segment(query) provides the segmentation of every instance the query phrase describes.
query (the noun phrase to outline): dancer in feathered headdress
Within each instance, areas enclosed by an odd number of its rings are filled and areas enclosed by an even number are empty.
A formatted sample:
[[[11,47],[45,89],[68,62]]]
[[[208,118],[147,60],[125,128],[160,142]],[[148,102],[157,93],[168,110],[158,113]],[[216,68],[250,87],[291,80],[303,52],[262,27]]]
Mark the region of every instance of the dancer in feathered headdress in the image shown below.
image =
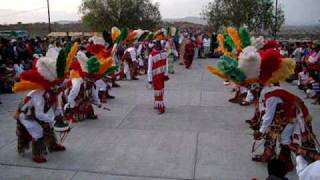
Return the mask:
[[[20,76],[20,81],[15,84],[13,88],[13,92],[31,90],[18,107],[15,117],[17,121],[18,151],[19,153],[23,153],[29,148],[29,144],[32,140],[32,147],[33,161],[39,163],[43,163],[47,161],[46,157],[44,155],[47,148],[52,152],[55,151],[64,151],[65,147],[58,143],[54,133],[53,124],[54,126],[55,121],[59,121],[59,126],[55,128],[67,130],[69,129],[68,125],[63,120],[63,112],[58,100],[58,96],[61,91],[61,86],[66,74],[66,68],[68,64],[67,57],[69,53],[64,50],[58,52],[51,48],[45,57],[40,57],[35,64],[34,69],[23,72]]]
[[[90,42],[86,49],[82,47],[78,52],[76,56],[76,60],[72,62],[70,76],[72,80],[71,81],[72,86],[68,95],[68,102],[65,106],[65,108],[68,112],[68,116],[74,121],[77,121],[87,119],[97,119],[93,109],[92,104],[96,105],[101,108],[101,102],[99,98],[99,88],[102,88],[96,86],[96,82],[103,77],[108,70],[112,67],[113,61],[111,54],[112,48],[106,49],[106,42],[103,38],[94,36],[90,40]],[[92,55],[89,57],[86,55],[88,54]]]
[[[139,48],[138,38],[144,33],[142,30],[131,30],[130,32],[129,30],[128,36],[124,39],[123,43],[128,46],[127,47],[124,52],[121,58],[124,68],[123,67],[125,76],[126,74],[126,79],[131,80],[138,80],[137,75],[139,75],[139,61],[137,49]]]
[[[159,114],[161,114],[165,112],[164,98],[164,93],[165,81],[169,80],[168,73],[168,55],[166,51],[161,44],[161,40],[164,36],[161,34],[156,34],[154,38],[153,45],[148,61],[148,79],[149,83],[153,85],[154,91],[154,109],[158,110]]]
[[[314,148],[315,137],[312,131],[311,117],[307,108],[304,103],[300,98],[280,87],[272,85],[278,83],[287,79],[290,75],[294,73],[295,65],[294,60],[282,58],[279,50],[277,41],[273,40],[266,41],[261,37],[251,40],[252,46],[248,46],[244,48],[239,56],[238,60],[232,59],[222,60],[218,62],[218,67],[210,66],[208,67],[211,72],[223,78],[231,80],[237,84],[242,85],[249,85],[254,83],[258,83],[263,87],[260,93],[259,102],[264,102],[263,104],[259,104],[260,108],[257,108],[257,118],[247,121],[255,131],[254,136],[255,140],[265,139],[265,148],[263,154],[254,156],[252,160],[262,162],[266,162],[270,160],[275,153],[275,145],[278,140],[281,148],[279,159],[283,160],[286,164],[288,171],[292,171],[293,167],[289,145],[293,143],[299,144],[308,148]],[[255,151],[255,147],[253,147],[253,152]],[[263,109],[264,112],[258,111]]]
[[[175,35],[177,31],[175,27],[168,27],[168,29],[166,33],[167,39],[167,40],[165,44],[165,48],[168,54],[168,73],[173,74],[175,73],[174,68],[174,62],[178,57],[178,52],[175,44],[172,37],[175,36]]]

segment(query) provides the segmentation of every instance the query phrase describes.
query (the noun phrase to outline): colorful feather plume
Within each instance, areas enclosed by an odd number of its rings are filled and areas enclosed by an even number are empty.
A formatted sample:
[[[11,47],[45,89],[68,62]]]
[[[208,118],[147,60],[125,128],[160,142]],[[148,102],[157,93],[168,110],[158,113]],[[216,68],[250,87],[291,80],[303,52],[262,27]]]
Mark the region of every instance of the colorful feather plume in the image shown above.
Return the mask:
[[[278,48],[280,46],[278,41],[274,40],[270,40],[266,41],[264,45],[261,49],[263,50],[267,49]]]
[[[112,66],[113,62],[113,58],[111,56],[109,57],[105,60],[104,61],[100,61],[100,63],[99,74],[102,75]]]
[[[230,79],[236,83],[239,84],[243,83],[246,79],[246,77],[244,73],[237,67],[238,65],[237,60],[236,60],[232,58],[227,56],[224,56],[220,59],[222,60],[219,60],[217,65],[220,70]]]
[[[232,52],[236,47],[231,37],[226,33],[224,35],[224,47],[228,52]]]
[[[65,73],[66,62],[66,58],[67,58],[65,50],[61,49],[63,50],[60,50],[56,63],[56,73],[58,78],[60,78],[64,77]]]
[[[225,52],[226,51],[224,45],[224,36],[222,34],[218,34],[217,37],[218,42],[219,46],[219,50],[222,52]]]
[[[88,72],[89,73],[95,73],[99,72],[100,64],[99,60],[94,56],[93,56],[89,58],[87,62]]]
[[[119,36],[121,32],[117,27],[112,27],[111,32],[111,37],[113,42],[117,41],[116,40]]]
[[[79,65],[81,66],[81,70],[86,73],[88,73],[88,69],[87,64],[88,58],[84,52],[80,51],[78,51],[77,56],[76,55]]]
[[[76,41],[72,46],[70,52],[68,54],[66,62],[65,73],[69,72],[71,65],[73,61],[73,59],[74,59],[78,49],[78,44]]]
[[[103,37],[104,41],[108,44],[108,47],[112,47],[113,45],[113,41],[111,35],[108,31],[104,30],[106,31],[103,31]]]
[[[53,81],[58,78],[57,73],[57,63],[56,58],[54,59],[51,57],[41,57],[37,62],[36,66],[39,73],[42,76],[46,79],[50,81]]]
[[[147,37],[148,40],[150,41],[154,39],[154,33],[153,32],[149,32],[149,33]]]
[[[104,75],[108,75],[112,73],[117,71],[119,68],[119,66],[113,66],[109,68],[108,67],[107,71],[104,72]]]
[[[255,47],[251,46],[249,46],[245,48],[239,56],[238,65],[239,69],[241,69],[244,73],[248,79],[259,79],[261,62],[261,58]]]
[[[70,73],[70,78],[73,79],[80,78],[81,77],[80,72],[75,70],[71,70]]]
[[[117,38],[114,43],[117,44],[118,44],[126,39],[128,35],[129,31],[130,30],[126,27],[125,27],[121,29],[121,33],[120,34]]]
[[[212,39],[213,49],[217,49],[219,47],[219,43],[217,39],[217,34],[213,33],[215,34],[212,34]]]
[[[27,70],[29,71],[24,71],[24,72],[20,74],[20,79],[21,81],[25,80],[23,81],[28,81],[34,83],[34,84],[38,84],[46,89],[49,89],[51,85],[51,84],[48,80],[44,79],[44,77],[40,75],[38,71],[34,70]]]
[[[261,50],[259,49],[263,48],[264,44],[265,44],[264,41],[264,37],[262,36],[257,37],[259,38],[251,37],[251,45],[254,46],[257,50]]]
[[[294,72],[296,64],[294,60],[289,58],[284,58],[286,59],[282,59],[282,61],[280,65],[279,69],[272,73],[272,77],[266,82],[269,84],[277,83],[285,80],[291,76]]]
[[[244,49],[246,47],[251,45],[250,34],[248,29],[243,27],[242,26],[239,30],[239,33],[241,41],[241,48]]]
[[[208,71],[217,76],[225,80],[229,79],[228,78],[221,70],[216,67],[212,65],[208,65],[207,67]]]
[[[26,91],[38,89],[44,89],[46,88],[41,85],[41,84],[28,81],[22,80],[22,81],[15,83],[12,89],[14,93],[15,92]]]
[[[279,69],[282,61],[281,59],[281,55],[279,51],[272,49],[266,49],[268,50],[263,50],[259,51],[261,58],[261,67],[260,78],[259,78],[262,84],[264,84],[271,78],[273,73]]]
[[[133,40],[135,40],[137,35],[138,35],[138,32],[136,31],[133,31],[129,32],[129,33],[125,39],[126,44],[127,43],[131,43],[135,41]]]
[[[229,35],[232,39],[237,49],[241,49],[241,40],[238,32],[235,28],[231,27],[229,27],[225,30],[227,31]]]
[[[138,42],[141,42],[145,40],[149,34],[149,31],[144,31],[142,35],[138,38]]]

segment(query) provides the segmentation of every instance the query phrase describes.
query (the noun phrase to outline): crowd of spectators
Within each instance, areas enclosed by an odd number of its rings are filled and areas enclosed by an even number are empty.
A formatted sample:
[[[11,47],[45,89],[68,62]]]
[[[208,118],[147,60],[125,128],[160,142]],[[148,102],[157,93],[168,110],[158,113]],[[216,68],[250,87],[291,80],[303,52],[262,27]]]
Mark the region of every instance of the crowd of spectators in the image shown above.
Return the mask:
[[[306,98],[310,98],[314,100],[313,104],[320,104],[320,43],[314,42],[295,42],[297,43],[290,44],[286,46],[282,46],[283,52],[285,52],[284,55],[290,57],[294,59],[296,63],[296,67],[295,72],[292,76],[288,81],[297,86],[298,88],[306,93]]]
[[[18,81],[18,76],[24,71],[32,68],[32,63],[34,58],[42,56],[46,53],[48,48],[61,48],[67,41],[67,39],[62,38],[51,40],[48,38],[42,38],[36,37],[38,38],[15,38],[17,39],[0,38],[0,93],[12,93],[12,87],[15,81]]]

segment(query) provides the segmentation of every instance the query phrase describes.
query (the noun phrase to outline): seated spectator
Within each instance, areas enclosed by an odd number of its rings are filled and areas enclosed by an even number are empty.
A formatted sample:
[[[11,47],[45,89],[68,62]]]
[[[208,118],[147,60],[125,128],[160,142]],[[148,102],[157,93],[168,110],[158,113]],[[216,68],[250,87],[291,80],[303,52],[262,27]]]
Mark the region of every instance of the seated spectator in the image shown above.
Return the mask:
[[[304,65],[303,67],[303,71],[298,73],[298,85],[299,89],[304,90],[308,89],[307,88],[308,83],[310,78],[308,70]]]
[[[320,103],[319,98],[320,100],[320,85],[319,80],[318,73],[314,73],[314,72],[309,75],[311,76],[307,86],[306,92],[307,94],[307,98],[315,99],[316,100],[312,103],[314,104],[318,104]]]
[[[15,71],[13,67],[13,63],[12,62],[8,62],[10,63],[5,64],[0,67],[0,92],[5,93],[12,93],[12,91],[11,89],[15,81]]]

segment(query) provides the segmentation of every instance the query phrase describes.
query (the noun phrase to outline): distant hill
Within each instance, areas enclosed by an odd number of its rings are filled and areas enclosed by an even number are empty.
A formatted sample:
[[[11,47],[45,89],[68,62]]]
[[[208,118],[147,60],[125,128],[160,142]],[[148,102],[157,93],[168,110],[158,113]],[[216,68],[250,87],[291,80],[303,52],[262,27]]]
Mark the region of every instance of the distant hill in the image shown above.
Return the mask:
[[[56,21],[53,23],[63,24],[61,25],[70,24],[78,24],[82,22],[78,21],[70,21],[66,20],[62,20],[60,21]]]
[[[165,22],[171,22],[169,23],[178,22],[187,22],[196,24],[205,25],[207,24],[206,20],[203,19],[199,17],[195,17],[191,16],[190,17],[178,18],[167,18],[162,20]]]
[[[292,26],[284,25],[278,34],[279,38],[284,39],[308,39],[313,40],[320,39],[320,25],[300,26]],[[22,24],[0,25],[0,31],[17,30],[24,30],[29,32],[33,36],[42,36],[47,35],[48,31],[48,23],[29,23],[27,24]],[[163,19],[164,25],[168,24],[172,24],[180,29],[189,28],[191,27],[197,29],[205,29],[206,21],[199,17],[184,17],[186,18],[168,19]],[[61,32],[90,32],[93,30],[83,25],[80,21],[72,21],[65,20],[61,21],[57,21],[52,24],[52,31]],[[263,35],[270,36],[270,34],[265,34]]]

